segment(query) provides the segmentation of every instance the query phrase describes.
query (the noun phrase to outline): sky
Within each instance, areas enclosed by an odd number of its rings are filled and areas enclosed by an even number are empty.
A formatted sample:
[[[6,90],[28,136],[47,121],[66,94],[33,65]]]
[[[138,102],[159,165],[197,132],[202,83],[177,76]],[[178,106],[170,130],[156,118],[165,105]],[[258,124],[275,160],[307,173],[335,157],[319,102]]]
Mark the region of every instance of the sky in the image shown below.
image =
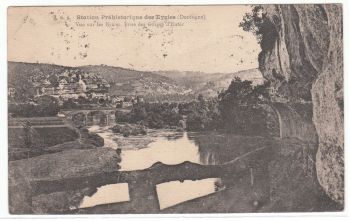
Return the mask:
[[[8,12],[8,60],[12,61],[48,63],[69,66],[96,65],[104,64],[138,70],[152,71],[169,70],[231,73],[242,70],[258,67],[258,55],[260,47],[252,33],[245,32],[238,26],[244,14],[250,10],[250,6],[242,5],[235,5],[231,6],[124,6],[76,7],[9,7]],[[166,20],[156,19],[156,15],[175,17]],[[168,26],[170,21],[178,26]]]

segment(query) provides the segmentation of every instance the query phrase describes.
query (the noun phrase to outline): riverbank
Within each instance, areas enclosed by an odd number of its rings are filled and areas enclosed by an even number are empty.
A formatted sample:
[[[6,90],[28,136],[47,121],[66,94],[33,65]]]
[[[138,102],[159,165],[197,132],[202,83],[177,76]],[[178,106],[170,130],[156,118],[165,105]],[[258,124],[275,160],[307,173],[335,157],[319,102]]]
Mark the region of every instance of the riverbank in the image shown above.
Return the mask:
[[[54,211],[67,210],[71,207],[77,206],[86,193],[95,191],[87,188],[75,191],[64,191],[32,197],[33,192],[36,192],[31,182],[55,180],[92,175],[97,173],[115,171],[119,169],[118,164],[120,157],[115,151],[108,148],[99,148],[97,149],[72,149],[50,154],[46,154],[32,158],[13,161],[9,162],[9,202],[11,214],[37,214],[46,213],[50,211]]]
[[[31,129],[34,131],[36,140],[41,140],[40,144],[33,142],[29,147],[24,145],[16,146],[20,142],[16,141],[9,140],[9,161],[11,161],[30,158],[46,154],[50,154],[72,149],[92,149],[104,146],[104,139],[98,135],[94,133],[90,133],[87,129],[76,129],[69,127],[65,126],[58,129],[56,128],[45,128],[45,130]],[[60,138],[68,134],[68,138]],[[21,134],[24,128],[19,128]],[[22,136],[19,135],[19,140],[23,138],[24,135]],[[50,132],[55,131],[55,134]]]
[[[113,149],[104,147],[104,139],[98,135],[90,132],[86,129],[75,129],[64,125],[54,133],[50,133],[57,128],[46,128],[37,132],[37,128],[31,129],[36,132],[35,135],[37,139],[48,142],[41,142],[42,146],[35,146],[35,142],[29,147],[14,147],[10,142],[9,155],[9,205],[11,214],[37,214],[48,213],[54,211],[64,211],[73,208],[77,208],[85,195],[93,194],[97,188],[84,188],[74,191],[65,191],[33,196],[35,189],[32,185],[33,182],[65,179],[70,178],[87,176],[103,172],[116,171],[121,167],[117,164],[121,161],[120,155]],[[59,139],[65,134],[70,134],[69,139]],[[54,137],[58,132],[60,136]],[[74,136],[70,135],[73,131]],[[24,131],[20,127],[19,130]],[[51,145],[53,141],[55,145]]]

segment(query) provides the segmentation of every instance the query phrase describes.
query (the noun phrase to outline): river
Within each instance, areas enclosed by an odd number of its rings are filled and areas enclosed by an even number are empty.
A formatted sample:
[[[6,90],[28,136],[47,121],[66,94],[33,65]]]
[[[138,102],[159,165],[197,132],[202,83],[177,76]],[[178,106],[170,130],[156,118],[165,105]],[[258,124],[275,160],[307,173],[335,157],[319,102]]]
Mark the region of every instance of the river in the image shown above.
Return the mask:
[[[125,171],[142,170],[148,168],[158,161],[170,165],[175,165],[187,161],[199,164],[208,164],[207,157],[201,156],[199,145],[194,139],[199,133],[178,132],[174,130],[149,130],[148,135],[144,136],[133,136],[126,138],[120,135],[114,134],[108,127],[92,126],[89,131],[99,134],[104,140],[105,147],[109,147],[114,149],[118,148],[122,149],[121,155],[120,170]],[[182,182],[176,181],[159,184],[156,187],[160,210],[177,204],[186,201],[213,193],[219,189],[218,187],[221,182],[220,178],[209,178],[195,181],[186,180]],[[128,185],[127,183],[116,184],[106,185],[98,188],[96,193],[91,196],[85,196],[80,205],[80,209],[97,205],[130,201]]]
[[[222,212],[235,211],[258,211],[263,204],[268,210],[268,206],[274,206],[283,212],[285,204],[279,206],[278,196],[284,198],[299,196],[299,189],[287,190],[294,181],[303,188],[312,184],[312,179],[306,180],[307,169],[309,164],[304,155],[305,143],[299,139],[289,138],[249,136],[221,133],[216,131],[204,132],[181,132],[174,130],[147,130],[147,135],[132,136],[126,137],[114,133],[108,127],[92,126],[89,131],[99,134],[105,141],[104,148],[122,149],[121,154],[120,170],[126,173],[139,174],[131,182],[111,184],[98,187],[92,195],[84,197],[79,206],[82,213],[92,211],[97,213],[108,211],[112,213],[176,213],[181,211],[198,212],[218,211]],[[217,165],[213,167],[205,166],[207,172],[209,167],[219,169],[210,175],[198,176],[198,169],[186,169],[186,164],[180,164],[187,161],[194,164],[190,165]],[[306,203],[302,208],[309,208],[307,197],[313,197],[313,192],[307,191],[305,198],[298,199],[296,205]],[[171,169],[157,170],[160,162],[167,165],[175,165]],[[175,174],[177,178],[171,179],[166,178]],[[287,171],[296,171],[291,174]],[[152,167],[152,170],[144,170]],[[168,182],[161,180],[173,180]],[[168,171],[172,171],[170,176]]]

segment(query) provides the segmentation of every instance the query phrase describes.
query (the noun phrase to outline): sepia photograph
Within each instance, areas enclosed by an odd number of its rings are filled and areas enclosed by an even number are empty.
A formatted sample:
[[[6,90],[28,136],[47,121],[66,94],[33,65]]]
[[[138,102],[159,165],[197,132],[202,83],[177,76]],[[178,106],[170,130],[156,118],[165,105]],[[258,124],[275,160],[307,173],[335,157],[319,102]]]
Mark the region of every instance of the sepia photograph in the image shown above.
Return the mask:
[[[344,210],[344,155],[343,4],[323,4],[150,5],[107,5],[11,6],[7,8],[7,59],[8,213],[13,215],[150,214],[210,214],[324,212],[340,212]]]

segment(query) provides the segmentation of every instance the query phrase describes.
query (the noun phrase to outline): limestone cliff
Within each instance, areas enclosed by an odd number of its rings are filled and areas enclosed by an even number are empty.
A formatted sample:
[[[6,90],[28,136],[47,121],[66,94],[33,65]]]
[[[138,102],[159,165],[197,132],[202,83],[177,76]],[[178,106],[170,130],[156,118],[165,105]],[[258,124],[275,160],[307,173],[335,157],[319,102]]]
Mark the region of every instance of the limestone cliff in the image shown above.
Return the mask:
[[[343,117],[343,63],[342,6],[338,4],[328,4],[326,5],[275,5],[263,6],[266,12],[268,28],[263,34],[261,43],[262,51],[259,56],[259,67],[264,77],[271,82],[275,92],[290,101],[312,101],[313,107],[313,122],[316,128],[318,136],[318,148],[316,158],[316,164],[317,176],[320,184],[328,195],[336,202],[343,204],[344,200],[344,140]]]

